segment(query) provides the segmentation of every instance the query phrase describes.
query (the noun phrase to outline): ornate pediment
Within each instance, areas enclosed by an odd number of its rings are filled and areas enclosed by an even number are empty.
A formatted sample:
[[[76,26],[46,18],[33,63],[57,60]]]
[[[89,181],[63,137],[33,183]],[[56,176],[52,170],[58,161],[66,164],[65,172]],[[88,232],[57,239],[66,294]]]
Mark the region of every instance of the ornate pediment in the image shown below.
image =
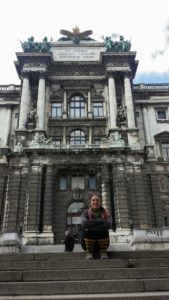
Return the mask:
[[[162,132],[157,134],[153,137],[157,140],[161,140],[165,141],[168,140],[169,142],[169,131],[164,131]]]

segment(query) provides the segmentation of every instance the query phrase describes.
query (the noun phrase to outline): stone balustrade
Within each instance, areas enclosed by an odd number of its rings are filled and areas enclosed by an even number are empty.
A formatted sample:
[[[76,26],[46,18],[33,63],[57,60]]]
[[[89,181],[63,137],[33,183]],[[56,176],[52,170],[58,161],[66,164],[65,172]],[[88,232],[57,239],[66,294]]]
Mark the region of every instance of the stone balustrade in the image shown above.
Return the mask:
[[[21,89],[20,85],[16,85],[12,84],[10,85],[0,85],[0,92],[2,92],[7,91],[5,92],[14,91],[20,91]]]

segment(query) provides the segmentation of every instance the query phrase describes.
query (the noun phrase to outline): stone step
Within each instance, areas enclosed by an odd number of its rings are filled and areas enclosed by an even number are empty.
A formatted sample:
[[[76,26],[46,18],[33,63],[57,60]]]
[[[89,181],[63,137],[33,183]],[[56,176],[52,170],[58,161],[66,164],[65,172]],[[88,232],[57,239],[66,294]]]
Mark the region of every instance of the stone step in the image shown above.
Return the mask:
[[[100,268],[84,269],[72,269],[56,270],[52,270],[46,269],[46,270],[12,271],[0,271],[0,282],[13,282],[13,281],[17,282],[21,281],[25,282],[40,281],[59,281],[64,280],[62,281],[90,280],[102,280],[115,279],[113,280],[120,279],[142,279],[169,278],[169,267],[156,267],[152,268],[104,268],[98,269]]]
[[[83,269],[104,268],[123,268],[128,267],[129,263],[127,259],[118,259],[98,260],[84,260],[86,259],[72,260],[68,259],[68,260],[57,259],[56,261],[8,261],[0,262],[0,270],[30,270],[48,270],[69,269]]]
[[[11,295],[51,295],[80,294],[86,293],[87,294],[92,294],[97,292],[97,294],[116,293],[126,293],[147,292],[164,291],[168,291],[169,287],[169,279],[161,278],[163,279],[146,279],[142,280],[138,279],[137,280],[133,279],[123,280],[88,280],[82,281],[76,280],[78,281],[54,281],[32,282],[10,282],[0,283],[0,295],[6,295],[4,296]]]
[[[86,260],[85,257],[82,259],[64,259],[48,260],[21,260],[15,260],[17,261],[12,260],[0,261],[0,271],[7,270],[41,270],[74,269],[78,269],[107,268],[140,268],[149,267],[153,268],[158,267],[169,267],[169,258],[149,258],[143,259],[145,258],[131,259],[117,259],[99,260],[101,259]]]
[[[139,251],[133,252],[109,252],[109,260],[94,259],[89,261],[85,259],[85,252],[75,253],[32,253],[4,254],[0,255],[0,300],[12,300],[11,296],[15,297],[15,300],[38,300],[43,299],[47,300],[54,299],[66,300],[71,299],[87,300],[98,299],[118,299],[139,300],[169,299],[169,251],[153,251],[155,252]]]
[[[0,300],[51,300],[93,300],[97,299],[104,300],[168,300],[169,298],[169,292],[160,292],[156,292],[132,293],[122,293],[118,294],[114,293],[114,294],[94,294],[90,295],[88,294],[68,295],[70,294],[64,295],[36,295],[30,296],[32,295],[26,296],[15,296],[15,298],[12,296],[0,296]]]
[[[71,253],[65,252],[60,252],[62,253],[57,252],[53,253],[54,252],[47,252],[45,253],[20,253],[4,254],[0,254],[0,261],[28,261],[33,260],[31,261],[38,260],[46,260],[67,259],[81,259],[85,257],[85,253],[83,252],[69,252]],[[169,258],[169,251],[165,250],[163,251],[126,251],[116,252],[108,251],[109,256],[110,258],[119,259],[132,259],[145,258],[143,259],[150,258]]]

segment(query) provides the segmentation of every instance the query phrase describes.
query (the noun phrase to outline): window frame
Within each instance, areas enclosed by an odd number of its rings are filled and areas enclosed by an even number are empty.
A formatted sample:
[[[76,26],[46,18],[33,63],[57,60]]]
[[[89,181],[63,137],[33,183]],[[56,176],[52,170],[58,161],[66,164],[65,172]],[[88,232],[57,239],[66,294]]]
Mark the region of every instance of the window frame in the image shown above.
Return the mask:
[[[99,100],[96,100],[92,102],[92,106],[93,116],[95,118],[100,118],[104,117],[104,108],[103,101]],[[100,110],[101,108],[101,112],[100,114]],[[99,104],[96,106],[94,105]],[[100,106],[98,105],[101,104]],[[97,112],[96,114],[94,113]]]
[[[78,94],[76,95],[74,95],[70,98],[69,103],[69,118],[73,119],[77,119],[86,117],[86,102],[83,96]]]
[[[153,108],[155,109],[156,119],[156,121],[160,123],[160,122],[162,123],[169,122],[168,107],[164,106],[166,107],[157,107]],[[160,114],[164,113],[165,115],[164,117],[160,117],[160,115],[158,114],[162,113]]]
[[[85,145],[86,143],[86,136],[83,130],[79,129],[74,129],[76,130],[71,131],[69,141],[70,145]],[[78,133],[79,131],[80,135],[76,135],[76,133]],[[76,142],[78,143],[74,142],[72,141],[78,141]],[[78,142],[79,140],[80,142],[79,144]],[[74,136],[72,135],[75,134]]]
[[[56,102],[52,102],[51,105],[51,118],[55,118],[60,119],[62,118],[62,102],[60,101]],[[57,107],[53,107],[54,105],[58,105],[57,104],[61,106]],[[55,113],[52,112],[55,111]],[[58,112],[59,110],[59,114]]]

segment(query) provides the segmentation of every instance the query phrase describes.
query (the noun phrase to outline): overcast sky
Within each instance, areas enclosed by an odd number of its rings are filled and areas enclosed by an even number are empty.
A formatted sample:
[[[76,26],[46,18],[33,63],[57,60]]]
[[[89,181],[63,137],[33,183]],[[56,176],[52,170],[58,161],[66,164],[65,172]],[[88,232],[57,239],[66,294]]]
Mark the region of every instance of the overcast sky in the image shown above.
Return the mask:
[[[59,31],[62,29],[70,30],[77,25],[81,31],[88,30],[93,30],[92,38],[102,42],[102,36],[111,36],[112,34],[123,35],[126,40],[131,40],[132,45],[131,50],[137,52],[136,58],[139,62],[137,73],[134,82],[139,83],[143,82],[148,83],[165,82],[169,83],[169,0],[105,0],[101,1],[91,0],[0,0],[1,11],[0,24],[0,36],[1,40],[0,51],[0,85],[5,84],[21,84],[13,63],[16,59],[15,53],[22,51],[20,40],[25,42],[30,36],[34,36],[35,40],[41,42],[44,36],[51,37],[55,40],[61,37]]]

